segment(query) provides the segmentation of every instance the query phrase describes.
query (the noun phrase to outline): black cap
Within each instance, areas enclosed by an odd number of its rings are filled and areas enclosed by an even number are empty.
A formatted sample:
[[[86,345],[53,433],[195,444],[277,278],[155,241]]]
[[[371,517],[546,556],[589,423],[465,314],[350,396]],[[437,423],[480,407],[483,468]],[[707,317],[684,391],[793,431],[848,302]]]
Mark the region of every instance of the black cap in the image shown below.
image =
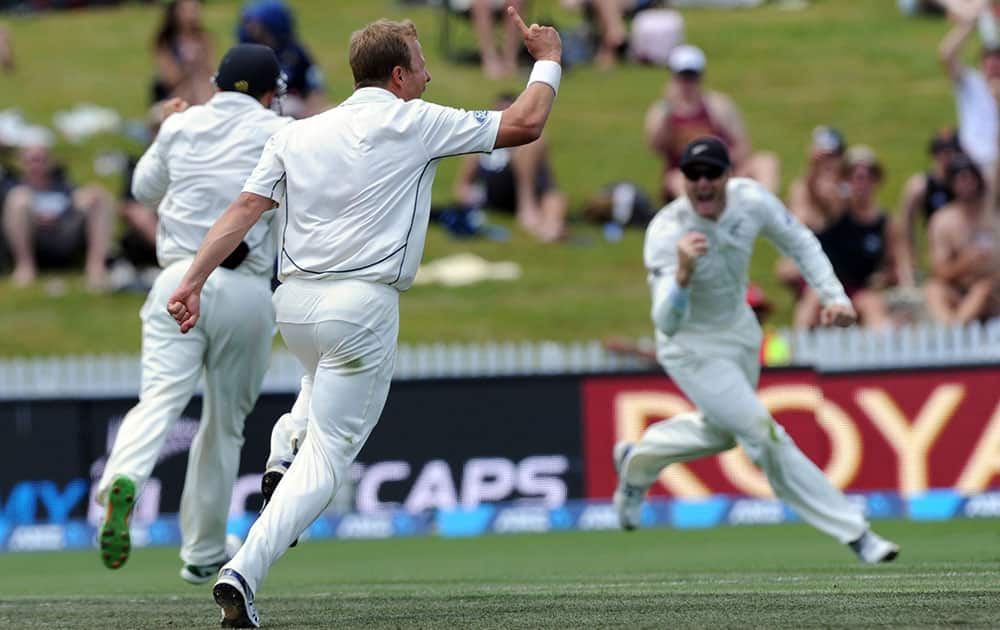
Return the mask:
[[[981,170],[973,160],[963,153],[958,153],[949,161],[947,169],[947,182],[950,188],[957,174],[968,171],[976,178],[981,188],[985,184]]]
[[[726,146],[719,138],[708,136],[697,139],[688,144],[684,151],[679,165],[682,171],[691,166],[700,165],[708,165],[728,169],[731,165],[730,157]]]
[[[982,173],[979,169],[979,167],[970,157],[963,153],[958,153],[948,161],[948,180],[964,171],[972,171],[978,178],[982,179]]]
[[[233,91],[247,94],[257,99],[269,91],[277,89],[281,73],[280,63],[272,49],[266,46],[257,44],[239,44],[229,49],[221,61],[214,80],[217,87],[223,91]]]
[[[951,129],[942,129],[932,136],[929,146],[929,152],[933,155],[945,150],[949,150],[957,152],[961,152],[958,136],[956,131]]]

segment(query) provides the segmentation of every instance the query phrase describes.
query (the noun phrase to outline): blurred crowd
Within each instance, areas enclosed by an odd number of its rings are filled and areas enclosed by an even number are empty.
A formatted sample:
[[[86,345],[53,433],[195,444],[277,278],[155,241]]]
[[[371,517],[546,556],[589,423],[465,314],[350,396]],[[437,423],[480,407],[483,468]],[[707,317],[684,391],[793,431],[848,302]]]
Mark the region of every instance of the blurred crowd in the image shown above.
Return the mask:
[[[829,124],[819,124],[808,139],[802,175],[792,182],[784,199],[791,213],[814,232],[858,311],[862,326],[878,329],[920,321],[959,324],[1000,316],[1000,236],[996,218],[1000,114],[1000,31],[997,27],[998,4],[987,0],[933,0],[898,3],[904,14],[926,12],[948,16],[952,25],[940,44],[939,57],[956,95],[957,120],[942,120],[940,130],[927,130],[928,168],[909,177],[900,195],[898,212],[892,213],[878,203],[886,172],[875,148],[863,143],[848,143],[842,132]],[[753,178],[780,197],[781,165],[776,153],[754,147],[737,103],[723,91],[705,85],[709,59],[701,48],[685,41],[683,15],[667,3],[636,0],[561,0],[564,7],[581,11],[586,18],[582,46],[574,46],[579,31],[564,34],[572,64],[588,62],[605,71],[623,62],[663,65],[670,71],[661,94],[647,110],[644,127],[648,148],[662,161],[662,176],[655,189],[663,204],[683,193],[683,178],[677,166],[683,149],[692,139],[709,134],[725,141],[733,158],[733,175]],[[544,146],[538,148],[531,167],[511,168],[509,189],[521,196],[473,195],[476,180],[490,191],[497,163],[518,165],[507,156],[471,158],[459,181],[459,200],[469,206],[504,207],[516,213],[519,222],[543,241],[565,237],[565,196],[554,193],[554,179]],[[489,78],[509,76],[517,67],[516,37],[497,22],[502,0],[451,1],[454,11],[467,10],[478,39],[483,74]],[[795,298],[794,326],[808,328],[817,326],[821,303],[789,259],[781,259],[774,272]],[[641,193],[618,205],[624,212],[584,213],[585,218],[643,227],[652,213],[639,211]],[[979,68],[964,67],[959,58],[976,32],[981,43]],[[750,292],[758,304],[767,299],[755,285]],[[919,247],[922,234],[928,247]]]
[[[820,121],[805,144],[804,160],[788,169],[800,173],[783,197],[791,213],[814,232],[855,305],[864,326],[878,329],[916,321],[962,323],[1000,316],[1000,239],[996,218],[1000,159],[1000,34],[997,3],[986,0],[933,0],[898,3],[903,12],[933,11],[948,17],[950,25],[938,48],[943,71],[953,87],[958,116],[926,131],[927,168],[907,178],[894,213],[879,204],[886,171],[875,146],[849,140],[830,121]],[[754,178],[780,197],[782,165],[774,152],[755,147],[735,99],[708,82],[710,62],[707,52],[685,38],[683,14],[664,0],[561,0],[564,8],[581,16],[580,26],[563,31],[565,66],[592,64],[603,72],[629,62],[662,66],[667,76],[661,88],[651,90],[643,128],[649,152],[663,165],[657,182],[600,182],[580,213],[571,213],[545,138],[524,147],[463,158],[454,187],[454,203],[433,213],[454,236],[484,235],[482,212],[508,212],[521,229],[542,242],[562,243],[569,237],[572,218],[602,225],[604,237],[615,241],[624,229],[643,228],[661,205],[684,191],[677,163],[684,145],[698,136],[714,135],[729,145],[735,175]],[[117,195],[97,185],[78,185],[52,157],[50,138],[42,135],[8,151],[0,192],[5,247],[13,285],[29,287],[44,268],[82,268],[89,289],[98,292],[132,286],[137,276],[118,277],[119,262],[132,269],[155,268],[156,213],[129,196],[131,163]],[[156,74],[150,81],[149,139],[155,137],[163,101],[178,97],[195,106],[213,95],[212,78],[220,52],[236,41],[265,44],[276,52],[285,72],[287,93],[282,106],[285,114],[304,118],[330,108],[321,71],[297,32],[294,13],[283,0],[252,0],[235,15],[232,41],[216,42],[203,25],[200,0],[167,1],[149,43]],[[501,13],[507,3],[531,15],[530,0],[440,0],[449,19],[465,20],[479,48],[476,58],[487,81],[504,79],[524,70],[520,38]],[[788,260],[780,260],[774,272],[796,299],[794,326],[816,326],[820,302]],[[0,23],[0,71],[15,72],[15,43]],[[977,68],[962,65],[963,51],[978,40],[980,51]],[[506,108],[512,97],[498,91],[493,108]],[[770,300],[755,286],[753,299],[770,311]]]

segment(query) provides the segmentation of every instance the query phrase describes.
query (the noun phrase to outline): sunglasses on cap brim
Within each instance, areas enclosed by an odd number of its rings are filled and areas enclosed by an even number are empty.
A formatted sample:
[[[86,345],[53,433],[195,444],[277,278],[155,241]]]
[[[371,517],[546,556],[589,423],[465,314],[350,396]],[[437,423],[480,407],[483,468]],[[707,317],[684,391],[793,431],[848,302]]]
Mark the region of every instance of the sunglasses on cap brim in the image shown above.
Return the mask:
[[[685,79],[692,80],[696,80],[701,78],[701,72],[696,70],[685,69],[675,73],[678,77]]]
[[[703,177],[711,180],[715,180],[719,178],[724,174],[726,169],[720,166],[707,164],[696,164],[681,169],[683,174],[686,179],[692,182],[697,181]]]

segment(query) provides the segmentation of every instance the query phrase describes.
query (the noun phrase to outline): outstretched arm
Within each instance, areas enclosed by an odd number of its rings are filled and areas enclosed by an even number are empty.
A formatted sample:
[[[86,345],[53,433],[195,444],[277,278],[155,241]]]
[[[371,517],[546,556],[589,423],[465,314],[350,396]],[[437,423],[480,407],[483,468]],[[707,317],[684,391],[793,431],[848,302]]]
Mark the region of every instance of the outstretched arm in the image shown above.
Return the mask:
[[[821,325],[849,326],[855,322],[856,315],[850,301],[835,274],[832,265],[822,249],[818,240],[812,232],[797,220],[781,203],[776,197],[762,190],[760,194],[765,195],[763,206],[765,216],[762,231],[765,237],[772,241],[784,255],[794,259],[809,285],[820,295],[823,306],[821,313]]]
[[[961,78],[963,71],[963,67],[959,58],[962,47],[976,27],[976,19],[986,6],[986,2],[982,0],[938,0],[939,4],[947,10],[954,22],[953,26],[939,45],[939,58],[952,80],[957,83]]]

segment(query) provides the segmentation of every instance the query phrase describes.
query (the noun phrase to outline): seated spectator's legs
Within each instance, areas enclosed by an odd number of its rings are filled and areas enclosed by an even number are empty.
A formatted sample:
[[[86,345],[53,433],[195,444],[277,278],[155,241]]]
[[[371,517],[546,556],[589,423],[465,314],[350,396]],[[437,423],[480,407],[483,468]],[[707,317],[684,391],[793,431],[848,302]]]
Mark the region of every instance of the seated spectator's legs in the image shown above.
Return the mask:
[[[752,178],[761,184],[771,192],[777,195],[780,185],[780,161],[776,153],[766,151],[760,151],[752,154],[746,162],[735,169],[735,175]]]
[[[628,36],[624,13],[635,4],[634,0],[592,0],[592,5],[598,21],[601,34],[601,45],[595,57],[595,61],[599,68],[608,69],[616,66],[618,49],[625,44]]]
[[[566,235],[566,219],[568,208],[568,197],[563,193],[556,190],[549,190],[542,195],[541,202],[542,216],[545,227],[541,236],[542,241],[550,242],[563,239]]]
[[[545,162],[546,150],[544,140],[538,140],[529,144],[516,148],[511,156],[516,189],[516,215],[518,223],[538,239],[547,242],[558,240],[564,236],[567,201],[566,196],[556,190]]]
[[[504,40],[502,50],[499,52],[494,40],[495,35],[494,4],[493,0],[474,0],[471,9],[471,13],[473,24],[479,43],[483,71],[491,79],[501,78],[513,75],[517,69],[517,58],[520,48],[521,37],[516,27],[510,20],[504,19]],[[523,0],[511,0],[506,4],[514,7],[518,12],[522,14]]]
[[[964,324],[988,316],[990,312],[993,286],[991,279],[982,279],[976,282],[963,294],[953,287],[937,279],[932,279],[927,282],[926,287],[927,310],[934,321],[943,324]]]
[[[871,289],[863,289],[852,293],[851,298],[855,309],[858,314],[861,325],[867,328],[879,330],[889,328],[892,323],[887,302],[881,292]]]
[[[73,195],[74,207],[83,212],[86,220],[86,252],[85,271],[87,278],[88,288],[92,290],[105,290],[107,286],[106,258],[110,243],[113,214],[113,200],[109,192],[98,186],[88,186],[76,190]]]
[[[17,186],[8,193],[4,203],[3,216],[3,224],[4,234],[14,259],[14,269],[12,273],[12,281],[16,286],[25,287],[33,283],[37,273],[33,244],[32,200],[33,196],[31,189],[25,186]]]

